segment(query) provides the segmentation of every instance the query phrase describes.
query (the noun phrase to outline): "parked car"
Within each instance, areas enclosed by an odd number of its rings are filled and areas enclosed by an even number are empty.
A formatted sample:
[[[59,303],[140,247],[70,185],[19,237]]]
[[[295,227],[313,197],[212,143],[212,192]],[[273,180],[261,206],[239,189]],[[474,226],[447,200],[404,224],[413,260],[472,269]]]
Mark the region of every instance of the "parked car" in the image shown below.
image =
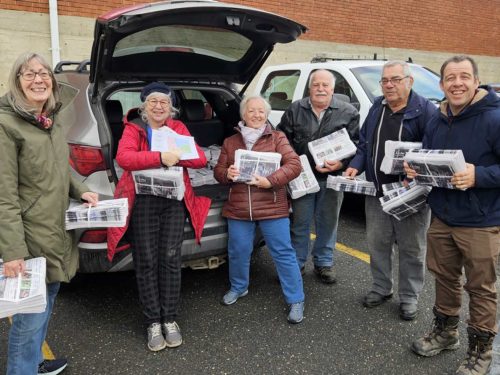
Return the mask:
[[[114,159],[123,129],[122,118],[128,110],[140,104],[140,90],[151,81],[163,81],[172,88],[180,112],[179,117],[186,125],[200,146],[222,145],[223,140],[234,133],[233,128],[239,120],[239,105],[242,93],[264,62],[276,43],[290,43],[306,31],[306,27],[281,16],[249,7],[207,0],[180,2],[163,2],[131,6],[111,11],[97,18],[90,60],[81,62],[62,62],[55,67],[56,78],[65,90],[76,90],[78,93],[74,100],[61,111],[62,123],[67,124],[67,139],[70,147],[71,163],[76,177],[83,181],[103,199],[111,199],[120,173]],[[196,268],[215,268],[225,260],[227,237],[227,225],[221,214],[222,205],[228,194],[228,189],[217,184],[195,187],[196,194],[212,197],[212,204],[202,237],[201,246],[196,244],[191,226],[186,222],[182,256],[184,265]],[[79,233],[80,272],[118,271],[132,268],[131,248],[127,242],[120,243],[118,252],[112,262],[107,261],[106,253],[107,243],[106,230],[90,229]]]
[[[272,110],[270,121],[276,126],[280,121],[282,115],[291,102],[309,96],[308,83],[311,73],[319,69],[325,69],[331,71],[336,78],[335,89],[335,95],[348,101],[360,111],[360,124],[362,125],[373,102],[374,98],[382,94],[379,82],[383,65],[388,61],[373,59],[375,60],[363,59],[353,60],[331,59],[320,57],[314,59],[310,62],[270,66],[265,68],[260,75],[254,91],[269,100]],[[439,76],[429,69],[417,64],[409,63],[414,79],[413,90],[436,103],[443,99],[443,93],[439,86]]]

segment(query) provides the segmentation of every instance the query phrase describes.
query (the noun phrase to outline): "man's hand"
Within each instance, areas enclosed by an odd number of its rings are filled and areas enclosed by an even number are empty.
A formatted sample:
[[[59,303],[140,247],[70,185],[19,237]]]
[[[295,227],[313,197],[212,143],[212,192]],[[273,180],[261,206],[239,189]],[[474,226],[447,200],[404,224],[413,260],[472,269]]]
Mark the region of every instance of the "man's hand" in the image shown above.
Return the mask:
[[[324,163],[324,167],[315,166],[317,167],[315,167],[318,172],[323,173],[327,173],[342,169],[343,165],[344,164],[340,161],[336,160],[337,161],[329,160],[325,160]]]
[[[88,206],[96,206],[98,202],[98,193],[92,192],[86,192],[82,194],[81,199],[87,203],[84,203]]]
[[[352,179],[358,174],[358,170],[356,168],[348,167],[345,172],[344,177]]]
[[[251,185],[258,186],[256,187],[261,188],[268,189],[272,187],[272,185],[266,177],[258,176],[259,175],[254,175],[252,179],[248,184]]]
[[[450,182],[458,189],[464,190],[475,186],[475,165],[468,163],[466,163],[466,170],[463,172],[459,172],[454,174]]]
[[[4,265],[4,276],[9,277],[16,277],[20,274],[24,274],[26,268],[25,264],[24,259],[18,259],[13,261],[5,262]]]
[[[162,164],[171,167],[178,163],[180,159],[181,153],[180,151],[176,150],[175,150],[171,152],[161,152],[161,158]]]
[[[414,179],[417,175],[416,171],[414,169],[410,168],[407,162],[405,160],[404,163],[404,168],[406,176],[410,179]]]
[[[235,180],[240,174],[239,170],[233,165],[230,165],[227,171],[227,176],[228,180],[235,181]]]

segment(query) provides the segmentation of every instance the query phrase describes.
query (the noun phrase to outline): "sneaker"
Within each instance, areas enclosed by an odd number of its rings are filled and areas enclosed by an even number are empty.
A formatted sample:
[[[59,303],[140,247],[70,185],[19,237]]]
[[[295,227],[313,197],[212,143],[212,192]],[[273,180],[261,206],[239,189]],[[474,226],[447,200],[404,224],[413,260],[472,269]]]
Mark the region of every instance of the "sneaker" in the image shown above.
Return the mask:
[[[434,320],[432,332],[414,341],[411,346],[412,351],[419,355],[427,357],[434,356],[445,350],[455,350],[459,348],[459,336],[458,327],[459,317],[447,316],[440,313],[434,308],[435,319]]]
[[[315,274],[318,276],[321,281],[322,282],[326,284],[331,284],[336,283],[336,276],[332,266],[328,267],[329,266],[315,266],[314,269]]]
[[[147,344],[148,348],[152,351],[159,351],[163,349],[168,345],[164,338],[162,332],[162,328],[160,323],[152,323],[147,329],[148,338],[148,342]]]
[[[410,321],[415,319],[417,315],[418,311],[418,308],[417,303],[413,303],[411,302],[409,303],[401,303],[400,306],[399,312],[400,318],[406,321]]]
[[[392,294],[387,295],[383,295],[378,293],[374,291],[370,291],[367,295],[365,295],[362,302],[364,307],[371,308],[378,306],[382,304],[392,298]]]
[[[469,346],[466,358],[461,364],[456,373],[458,375],[484,375],[488,373],[492,360],[493,352],[492,347],[494,336],[486,332],[482,332],[468,326]]]
[[[38,374],[51,375],[55,375],[61,373],[67,366],[67,360],[65,359],[56,359],[52,360],[45,360],[38,365]]]
[[[300,323],[303,319],[304,306],[304,302],[297,302],[299,303],[294,303],[290,305],[290,308],[289,313],[287,318],[289,323],[296,324]]]
[[[165,334],[166,345],[167,347],[172,348],[177,347],[181,345],[183,341],[181,333],[178,325],[175,321],[173,322],[167,322],[162,325],[164,336]]]
[[[224,295],[221,301],[222,304],[225,305],[231,305],[235,303],[238,299],[247,295],[248,294],[248,290],[246,290],[240,294],[231,290]]]

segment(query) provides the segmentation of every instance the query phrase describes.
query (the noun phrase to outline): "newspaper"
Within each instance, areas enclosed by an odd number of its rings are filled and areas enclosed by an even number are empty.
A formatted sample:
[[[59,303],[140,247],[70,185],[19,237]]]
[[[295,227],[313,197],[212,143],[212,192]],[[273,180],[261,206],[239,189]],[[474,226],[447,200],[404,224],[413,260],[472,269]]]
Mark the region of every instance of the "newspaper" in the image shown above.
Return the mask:
[[[422,149],[420,150],[413,150],[407,153],[404,158],[412,169],[416,171],[417,175],[415,178],[417,184],[434,186],[451,189],[455,189],[455,186],[450,183],[451,179],[455,173],[466,171],[466,165],[463,154],[461,150],[432,150]]]
[[[308,148],[317,166],[324,167],[324,160],[342,160],[348,158],[356,153],[356,146],[350,138],[346,129],[343,128],[326,136],[308,143]]]
[[[389,140],[385,142],[385,154],[380,167],[380,170],[386,174],[404,174],[404,168],[403,164],[406,153],[414,149],[421,149],[423,143],[419,142],[411,142],[391,141]]]
[[[302,169],[301,173],[298,177],[288,183],[288,190],[292,199],[296,199],[301,197],[307,194],[318,192],[320,188],[318,183],[311,168],[310,164],[306,155],[301,155],[300,157]]]
[[[240,174],[235,181],[242,182],[250,182],[255,175],[266,177],[270,175],[280,168],[281,158],[281,154],[270,152],[259,152],[239,149],[235,151],[235,167],[239,170]]]
[[[337,191],[342,191],[373,196],[377,195],[377,191],[375,185],[371,182],[367,181],[363,179],[357,178],[352,179],[341,176],[333,176],[329,175],[327,179],[327,187]]]
[[[152,129],[151,151],[167,152],[177,150],[181,152],[180,160],[198,159],[199,157],[194,139],[194,137],[181,135],[166,126],[163,126],[158,129]]]
[[[136,194],[153,195],[171,199],[182,200],[184,196],[185,188],[183,177],[183,167],[167,167],[163,168],[134,171],[132,173],[134,180]]]
[[[0,258],[0,318],[4,318],[19,313],[40,313],[46,310],[46,286],[45,282],[46,268],[46,260],[42,257],[25,260],[26,270],[24,274],[13,278],[8,278],[4,276],[4,268],[2,260]]]
[[[217,145],[210,145],[212,146],[202,148],[207,160],[207,166],[203,168],[196,169],[192,169],[188,168],[188,173],[190,178],[191,184],[194,187],[206,185],[218,184],[217,180],[215,179],[213,170],[217,163],[221,151],[221,147]]]
[[[382,206],[383,211],[393,216],[399,221],[421,210],[426,207],[427,196],[433,187],[420,185],[413,183],[405,187],[405,186],[386,191],[385,192],[383,197],[379,198]]]
[[[70,230],[80,228],[111,227],[121,227],[125,226],[128,213],[128,202],[127,198],[123,198],[117,199],[99,201],[96,206],[87,206],[83,204],[72,207],[65,212],[65,224],[66,230]]]

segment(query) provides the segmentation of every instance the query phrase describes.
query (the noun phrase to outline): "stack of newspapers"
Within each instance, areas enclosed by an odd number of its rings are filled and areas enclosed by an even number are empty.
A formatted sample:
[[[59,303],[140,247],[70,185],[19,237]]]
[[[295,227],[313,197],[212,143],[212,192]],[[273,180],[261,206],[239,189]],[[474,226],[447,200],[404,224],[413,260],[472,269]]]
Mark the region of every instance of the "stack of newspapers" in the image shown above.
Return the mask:
[[[377,192],[375,185],[371,182],[367,181],[363,179],[356,178],[352,179],[341,176],[333,176],[329,175],[327,179],[327,187],[337,191],[342,191],[373,196],[375,196]]]
[[[455,173],[466,171],[466,165],[463,154],[461,150],[433,150],[421,149],[409,151],[403,159],[409,164],[409,167],[415,170],[417,174],[415,181],[419,184],[452,189],[456,188],[449,182]]]
[[[184,196],[185,188],[183,176],[183,167],[169,167],[167,168],[163,168],[133,171],[132,173],[134,180],[136,194],[151,195],[178,200],[182,200]]]
[[[128,201],[126,198],[116,199],[99,201],[96,206],[80,205],[72,207],[65,212],[65,222],[66,230],[70,230],[79,228],[108,227],[121,227],[125,226],[128,213]]]
[[[427,196],[433,187],[428,186],[418,185],[414,182],[405,187],[402,183],[395,183],[382,185],[384,196],[379,198],[382,206],[383,211],[393,216],[398,220],[401,220],[419,211],[425,207]]]
[[[238,177],[235,181],[242,182],[249,182],[253,180],[254,174],[262,177],[266,177],[270,175],[280,168],[281,158],[281,154],[270,152],[260,152],[238,149],[235,153],[235,166],[239,171],[240,173]]]
[[[307,194],[318,192],[320,189],[319,185],[316,179],[310,166],[310,164],[306,155],[301,155],[300,157],[302,169],[301,173],[298,177],[291,181],[288,185],[288,190],[292,199],[296,199],[301,197]]]
[[[25,273],[16,277],[10,278],[4,277],[4,264],[0,258],[0,318],[4,318],[19,313],[40,313],[46,310],[46,286],[45,282],[46,268],[46,262],[44,257],[30,259],[25,261],[26,267]]]
[[[216,165],[221,151],[221,147],[217,145],[213,145],[208,147],[203,147],[202,149],[207,159],[207,166],[203,168],[197,169],[192,169],[188,168],[188,172],[192,186],[195,187],[199,186],[216,184],[218,183],[214,177],[213,169]]]
[[[356,153],[356,147],[350,138],[348,133],[345,128],[343,128],[333,133],[321,138],[308,143],[308,148],[317,166],[324,167],[324,160],[342,160],[348,158]]]
[[[419,142],[413,142],[391,141],[389,140],[385,142],[385,154],[380,167],[380,170],[386,174],[404,174],[404,156],[411,150],[417,149],[421,149],[423,143]]]

